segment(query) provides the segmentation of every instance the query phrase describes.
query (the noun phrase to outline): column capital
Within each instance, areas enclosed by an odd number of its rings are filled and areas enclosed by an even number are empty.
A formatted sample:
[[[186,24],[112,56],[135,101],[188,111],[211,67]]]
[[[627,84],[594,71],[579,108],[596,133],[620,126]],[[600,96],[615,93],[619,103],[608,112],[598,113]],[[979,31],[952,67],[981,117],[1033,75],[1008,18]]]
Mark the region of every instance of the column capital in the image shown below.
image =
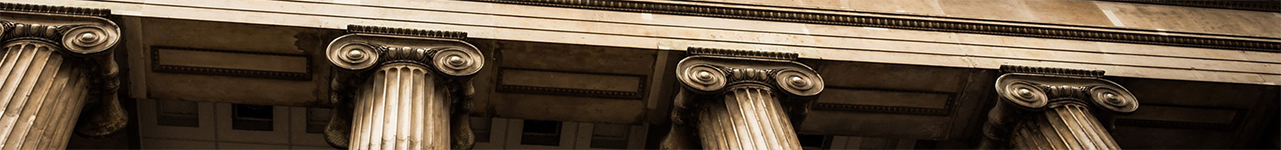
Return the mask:
[[[0,39],[6,47],[37,46],[46,46],[51,47],[51,52],[73,63],[73,67],[87,70],[84,74],[91,80],[89,96],[84,107],[86,111],[77,123],[76,130],[79,134],[90,137],[98,137],[107,135],[118,131],[126,126],[128,119],[117,99],[117,93],[119,85],[118,74],[119,70],[114,58],[113,47],[118,44],[121,37],[120,27],[112,21],[105,18],[110,15],[110,10],[104,9],[22,4],[12,3],[0,3]]]
[[[794,109],[789,109],[789,114],[802,115],[807,112],[810,104],[824,88],[824,83],[820,75],[809,66],[796,62],[797,54],[790,52],[778,52],[694,47],[690,47],[687,51],[690,55],[679,62],[675,71],[678,79],[683,87],[674,103],[673,122],[677,124],[684,124],[693,120],[693,110],[702,105],[703,100],[695,100],[701,97],[725,95],[730,89],[742,87],[755,88],[763,88],[770,91],[781,90],[787,92],[778,92],[777,96],[786,107],[798,107]],[[798,124],[801,118],[794,117]]]
[[[347,147],[351,144],[353,132],[352,127],[353,112],[369,110],[357,110],[356,101],[380,100],[412,102],[418,99],[404,98],[381,99],[357,98],[358,93],[397,91],[406,89],[379,89],[385,91],[369,91],[373,89],[361,89],[362,85],[379,84],[375,80],[380,74],[384,75],[395,72],[412,74],[414,80],[426,79],[427,86],[439,89],[445,93],[436,94],[431,90],[429,95],[445,97],[447,106],[445,110],[429,110],[449,113],[449,119],[444,121],[448,123],[451,149],[470,149],[473,143],[468,118],[475,90],[469,79],[483,68],[485,59],[480,50],[465,40],[466,32],[441,31],[354,25],[349,25],[347,30],[348,34],[338,37],[329,44],[325,53],[326,57],[339,71],[335,71],[331,84],[331,104],[335,106],[336,112],[326,130],[326,139],[333,147]],[[429,71],[425,74],[416,74],[411,70]],[[403,111],[402,113],[424,113],[420,112]]]
[[[723,49],[691,47],[686,51],[691,55],[678,62],[675,72],[682,88],[674,101],[671,119],[673,127],[661,146],[664,149],[724,148],[723,140],[732,140],[739,137],[745,140],[759,140],[764,143],[747,142],[749,147],[797,148],[793,124],[799,124],[804,118],[814,101],[824,88],[824,83],[818,72],[808,66],[796,61],[798,54],[789,52],[781,52]],[[737,125],[719,126],[702,126],[699,121],[716,122],[735,117],[723,115],[727,114],[748,113],[753,115],[736,117],[739,119],[749,118],[757,121]],[[726,129],[738,129],[745,130],[741,136],[757,134],[750,137],[740,137],[724,135],[701,135],[712,133],[723,133]],[[692,132],[707,132],[698,134]]]
[[[479,71],[484,65],[484,58],[479,49],[469,43],[461,40],[466,38],[466,32],[440,31],[353,25],[349,25],[348,30],[349,34],[340,37],[331,42],[327,49],[326,56],[336,67],[353,71],[363,71],[378,65],[383,65],[393,63],[410,63],[432,68],[438,73],[445,75],[463,77],[472,75]]]
[[[1120,85],[1102,78],[1104,71],[1100,70],[1089,70],[1057,68],[1020,66],[1004,65],[1000,69],[1006,73],[997,78],[995,86],[1001,104],[1009,104],[1023,110],[1036,111],[1042,111],[1052,107],[1057,103],[1075,102],[1087,105],[1106,111],[1116,113],[1129,113],[1135,111],[1139,105],[1133,94]]]
[[[82,54],[87,55],[103,53],[117,44],[121,36],[119,27],[113,22],[104,18],[111,13],[108,9],[101,9],[69,7],[6,3],[0,3],[0,14],[4,14],[0,19],[0,39],[8,43],[21,40],[28,40],[44,42],[58,46],[67,54]]]
[[[1000,69],[1004,74],[997,78],[994,86],[997,93],[997,103],[989,112],[983,128],[985,139],[979,148],[1009,148],[1017,131],[1020,136],[1043,132],[1031,130],[1046,128],[1066,130],[1085,130],[1097,126],[1097,130],[1091,129],[1087,132],[1075,132],[1047,140],[1074,140],[1078,137],[1096,137],[1103,142],[1083,145],[1115,145],[1106,131],[1114,115],[1131,113],[1138,108],[1139,103],[1132,93],[1117,83],[1101,78],[1105,72],[1101,70],[1092,70],[1004,65]],[[1061,122],[1066,120],[1080,125],[1069,127],[1054,126],[1047,122]],[[1080,146],[1081,143],[1069,143],[1065,145],[1035,145],[1038,146]],[[1058,115],[1072,115],[1072,117],[1053,117]],[[1020,128],[1017,126],[1037,126]],[[1022,138],[1033,138],[1028,135]]]
[[[783,90],[788,96],[803,97],[815,96],[823,90],[824,84],[822,79],[817,72],[808,66],[795,61],[797,53],[705,48],[692,47],[687,51],[692,55],[685,58],[678,63],[676,73],[678,79],[687,90],[702,94],[712,94],[726,91],[727,87],[743,84],[752,84],[763,85],[770,88]]]

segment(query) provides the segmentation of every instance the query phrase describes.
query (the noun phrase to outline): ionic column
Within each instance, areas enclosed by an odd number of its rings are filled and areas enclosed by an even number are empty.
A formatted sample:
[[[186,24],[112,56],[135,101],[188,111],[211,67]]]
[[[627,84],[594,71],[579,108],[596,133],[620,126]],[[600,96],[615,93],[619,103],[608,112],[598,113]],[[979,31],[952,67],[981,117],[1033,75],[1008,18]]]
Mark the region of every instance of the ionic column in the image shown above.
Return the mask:
[[[362,26],[348,26],[349,34],[338,38],[329,45],[327,56],[339,71],[335,73],[332,85],[332,102],[338,110],[326,131],[327,141],[334,147],[356,149],[470,149],[473,142],[467,119],[473,90],[469,82],[469,77],[479,71],[483,64],[483,57],[478,49],[464,41],[465,33]]]
[[[116,98],[116,91],[119,83],[116,78],[117,68],[110,50],[117,42],[120,36],[118,27],[112,22],[101,17],[108,14],[108,10],[0,3],[0,39],[4,44],[0,66],[0,149],[64,149],[74,130],[84,136],[99,137],[114,133],[125,126],[127,119]]]
[[[793,123],[798,122],[823,87],[822,79],[814,70],[802,64],[795,62],[796,53],[788,53],[698,48],[692,48],[688,51],[693,55],[681,61],[676,72],[684,87],[678,95],[673,110],[673,128],[662,144],[662,149],[801,149]]]
[[[997,79],[996,88],[999,96],[998,103],[989,113],[988,121],[984,126],[985,139],[979,148],[995,149],[1120,149],[1108,132],[1110,119],[1115,115],[1130,113],[1138,108],[1138,103],[1129,91],[1113,82],[1100,78],[1105,72],[1097,70],[1084,70],[1014,66],[1002,66],[1002,71],[1008,72]]]

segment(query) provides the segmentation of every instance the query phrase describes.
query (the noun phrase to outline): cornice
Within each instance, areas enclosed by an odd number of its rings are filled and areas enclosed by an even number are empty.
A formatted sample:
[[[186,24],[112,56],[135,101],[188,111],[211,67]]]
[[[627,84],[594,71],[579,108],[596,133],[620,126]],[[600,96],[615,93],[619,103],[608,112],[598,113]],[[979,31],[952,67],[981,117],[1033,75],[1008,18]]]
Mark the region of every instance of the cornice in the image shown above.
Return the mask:
[[[1130,3],[1137,3],[1180,6],[1195,7],[1212,8],[1227,9],[1257,11],[1270,12],[1281,12],[1281,1],[1271,0],[1099,0],[1102,1],[1123,2]]]
[[[28,4],[6,3],[0,2],[0,11],[15,11],[20,12],[43,13],[57,14],[72,15],[89,16],[104,17],[110,15],[110,9],[88,8],[72,7],[58,6],[38,5]]]
[[[905,16],[901,17],[860,14],[843,14],[778,10],[765,9],[685,4],[635,1],[609,0],[466,0],[471,1],[538,6],[648,13],[683,15],[724,18],[770,21],[887,28],[898,29],[967,33],[1061,39],[1145,44],[1190,47],[1225,49],[1270,52],[1281,52],[1281,42],[1274,38],[1252,37],[1229,35],[1211,35],[1196,33],[1185,33],[1149,30],[1083,26],[1055,25],[1009,22],[985,21],[972,21],[935,17]]]

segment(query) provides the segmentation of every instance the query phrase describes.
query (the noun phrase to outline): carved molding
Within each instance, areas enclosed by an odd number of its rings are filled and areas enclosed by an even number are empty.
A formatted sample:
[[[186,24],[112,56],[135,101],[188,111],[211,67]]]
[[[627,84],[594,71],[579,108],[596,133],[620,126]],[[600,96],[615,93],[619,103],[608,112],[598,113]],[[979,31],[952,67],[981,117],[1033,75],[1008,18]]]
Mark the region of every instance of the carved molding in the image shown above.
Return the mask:
[[[36,117],[57,117],[78,116],[79,120],[73,120],[75,133],[89,137],[102,137],[116,132],[124,128],[129,121],[127,115],[119,102],[117,93],[120,83],[118,78],[119,68],[115,61],[113,49],[121,37],[120,28],[113,22],[103,17],[111,14],[109,10],[101,9],[5,3],[0,3],[0,39],[6,46],[7,51],[41,50],[40,46],[52,53],[48,55],[13,55],[14,59],[48,59],[51,63],[54,57],[68,63],[70,66],[37,66],[24,69],[35,70],[39,69],[56,70],[84,70],[76,75],[67,76],[74,80],[86,77],[89,82],[87,95],[78,95],[73,92],[64,93],[68,98],[77,96],[84,99],[81,104],[67,104],[71,105],[83,105],[83,111],[72,111],[67,113],[82,112],[78,114],[64,114],[64,116],[55,116],[41,115]],[[22,78],[26,80],[41,80],[38,78]],[[65,138],[58,144],[65,146]],[[48,129],[51,131],[72,129]],[[63,136],[51,134],[48,136]],[[11,128],[6,130],[16,130]]]
[[[311,61],[311,57],[306,55],[266,53],[237,51],[203,49],[185,48],[162,46],[151,46],[151,69],[156,72],[189,74],[230,76],[243,77],[260,78],[273,79],[309,81],[313,79],[311,75],[312,70]],[[193,66],[167,65],[161,63],[160,60],[162,56],[159,51],[161,49],[197,51],[231,53],[261,55],[290,56],[288,57],[302,57],[306,59],[305,65],[307,70],[303,73],[293,72],[267,71],[257,70],[226,68],[201,67]]]
[[[1013,73],[1021,73],[1036,74],[1055,75],[1070,76],[1093,77],[1102,77],[1106,73],[1102,70],[1089,70],[1079,69],[1061,68],[1043,67],[1021,66],[1003,65],[999,68],[1002,72]]]
[[[1005,73],[996,80],[995,88],[998,97],[996,106],[989,111],[988,118],[983,127],[985,138],[981,148],[1011,148],[1006,147],[1017,125],[1039,119],[1029,119],[1041,115],[1054,116],[1056,111],[1061,113],[1066,112],[1064,107],[1074,107],[1069,110],[1092,110],[1096,116],[1081,116],[1088,120],[1102,122],[1105,127],[1111,128],[1113,115],[1133,113],[1140,105],[1133,94],[1118,84],[1099,77],[1105,73],[1100,70],[1089,70],[1017,66],[1000,66]],[[1044,117],[1039,120],[1046,121]],[[1059,120],[1049,120],[1053,122]]]
[[[735,57],[750,58],[774,59],[785,60],[795,60],[799,57],[797,53],[785,52],[755,51],[728,49],[707,48],[697,47],[689,47],[688,52],[692,55],[715,55]]]
[[[500,67],[497,76],[498,83],[497,90],[501,92],[524,93],[531,94],[554,95],[566,96],[585,97],[610,98],[625,99],[634,99],[638,100],[643,98],[643,96],[647,89],[647,76],[641,75],[610,74],[600,73],[573,72],[549,70],[527,69],[505,68]],[[506,70],[526,70],[539,71],[562,72],[588,74],[602,74],[616,76],[623,76],[634,77],[638,79],[639,83],[636,91],[617,91],[603,90],[583,89],[548,87],[534,86],[514,85],[506,84],[503,79],[503,76]]]
[[[950,32],[1064,39],[1145,44],[1175,46],[1243,50],[1267,52],[1281,52],[1281,43],[1274,38],[1250,37],[1231,35],[1212,35],[1200,33],[1180,33],[1165,31],[1083,26],[1047,26],[1043,24],[966,20],[954,18],[907,16],[898,17],[862,14],[840,14],[743,8],[703,5],[680,4],[640,1],[590,0],[467,0],[473,1],[512,4],[587,9],[632,12],[668,14],[740,19],[853,26]]]
[[[449,128],[449,139],[450,149],[471,149],[474,143],[468,120],[475,90],[471,82],[471,76],[478,72],[484,65],[485,60],[479,49],[464,40],[466,34],[461,32],[437,31],[397,28],[349,25],[349,34],[337,38],[329,44],[326,53],[327,59],[337,68],[331,81],[331,101],[338,112],[333,117],[325,132],[327,142],[335,147],[344,148],[356,143],[348,143],[352,138],[352,115],[355,108],[356,94],[365,81],[380,72],[382,66],[398,66],[398,68],[416,68],[430,70],[430,82],[436,88],[443,88],[445,95],[435,95],[446,97],[450,121]]]
[[[1272,12],[1281,12],[1281,1],[1271,0],[1221,0],[1217,1],[1213,0],[1100,0],[1104,1],[1122,2],[1135,3],[1153,4],[1166,5],[1182,6],[1197,7],[1228,9],[1243,10],[1257,11]]]
[[[396,35],[408,36],[421,37],[432,38],[453,39],[457,39],[459,40],[467,38],[467,32],[443,31],[424,30],[418,29],[396,28],[374,26],[354,25],[349,25],[347,29],[348,33],[364,33],[373,34]]]
[[[36,13],[55,14],[70,15],[87,16],[104,17],[110,15],[110,9],[92,8],[70,7],[60,6],[38,5],[27,4],[7,3],[0,3],[0,11],[30,12]]]

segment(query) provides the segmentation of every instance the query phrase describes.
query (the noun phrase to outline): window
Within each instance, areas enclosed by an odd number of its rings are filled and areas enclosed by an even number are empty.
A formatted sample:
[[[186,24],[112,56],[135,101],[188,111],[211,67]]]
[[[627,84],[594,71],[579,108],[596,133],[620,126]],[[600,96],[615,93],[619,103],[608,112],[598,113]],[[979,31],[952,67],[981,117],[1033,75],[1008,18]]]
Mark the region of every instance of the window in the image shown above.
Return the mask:
[[[522,128],[523,130],[521,138],[521,144],[526,145],[560,146],[560,140],[561,122],[553,121],[525,120]]]
[[[199,116],[198,105],[196,102],[186,101],[162,100],[156,100],[157,119],[157,124],[163,126],[193,127],[199,127]]]
[[[591,142],[589,147],[594,148],[626,149],[628,145],[628,140],[630,132],[630,125],[608,124],[594,124],[593,128]]]
[[[323,134],[324,131],[327,125],[330,120],[332,113],[331,109],[327,108],[307,108],[306,124],[306,133],[312,133]]]
[[[483,142],[488,143],[491,135],[491,124],[492,118],[482,117],[470,117],[470,126],[473,131],[475,142]]]
[[[274,115],[273,110],[273,106],[254,105],[234,104],[232,110],[232,128],[238,130],[265,131],[273,131],[273,119]]]

